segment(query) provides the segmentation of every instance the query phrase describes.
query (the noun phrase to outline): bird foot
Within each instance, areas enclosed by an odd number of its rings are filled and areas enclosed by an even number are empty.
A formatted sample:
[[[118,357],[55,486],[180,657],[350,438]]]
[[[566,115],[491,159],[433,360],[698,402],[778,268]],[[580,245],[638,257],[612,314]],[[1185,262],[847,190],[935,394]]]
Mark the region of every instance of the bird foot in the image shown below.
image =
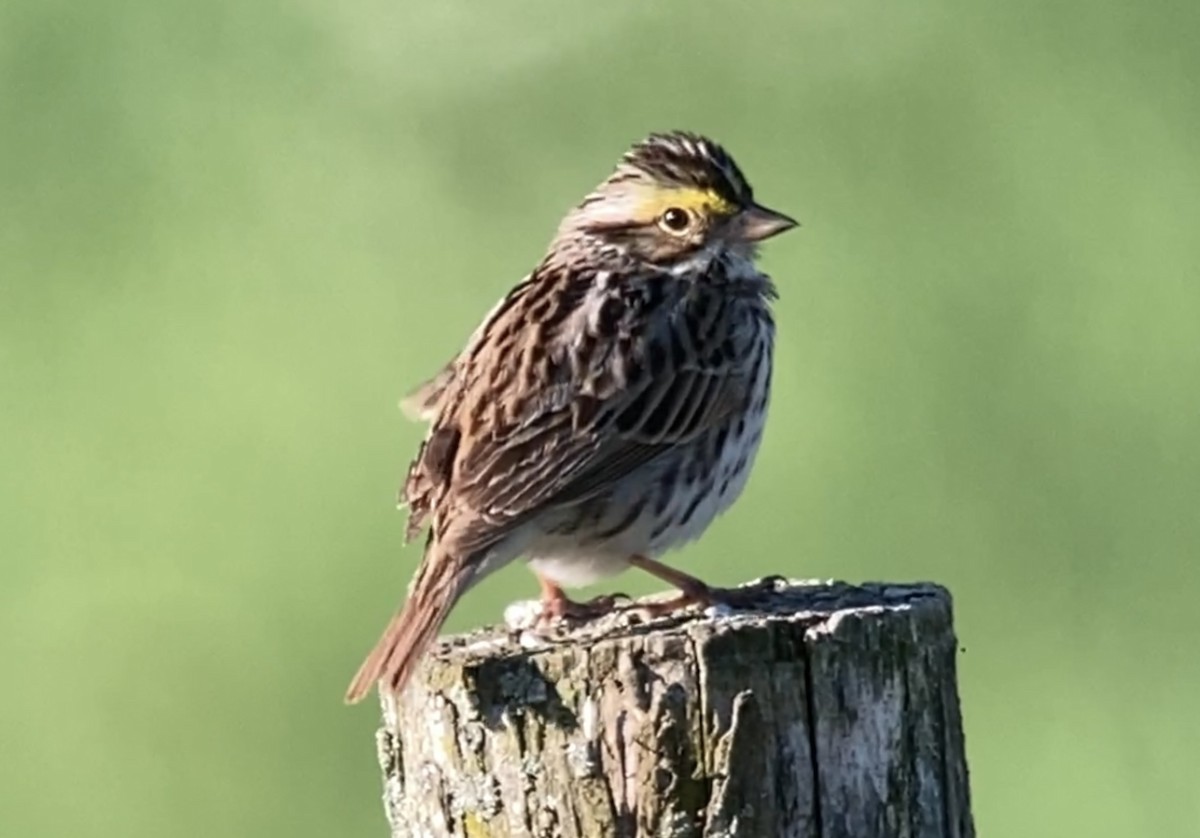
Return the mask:
[[[542,609],[537,622],[537,627],[546,627],[558,624],[577,624],[592,621],[616,611],[621,604],[629,602],[630,598],[623,593],[598,596],[583,602],[572,600],[563,594],[546,597],[541,600]]]
[[[637,603],[636,610],[645,618],[651,620],[673,615],[686,610],[693,606],[710,607],[718,603],[722,590],[704,585],[702,586],[691,586],[677,595],[665,600]]]
[[[636,604],[635,608],[649,619],[655,619],[676,614],[694,606],[698,606],[704,609],[714,608],[732,611],[749,611],[756,610],[763,605],[764,594],[774,590],[776,577],[772,577],[761,584],[748,587],[728,588],[713,587],[702,583],[682,586],[678,595],[662,601]]]

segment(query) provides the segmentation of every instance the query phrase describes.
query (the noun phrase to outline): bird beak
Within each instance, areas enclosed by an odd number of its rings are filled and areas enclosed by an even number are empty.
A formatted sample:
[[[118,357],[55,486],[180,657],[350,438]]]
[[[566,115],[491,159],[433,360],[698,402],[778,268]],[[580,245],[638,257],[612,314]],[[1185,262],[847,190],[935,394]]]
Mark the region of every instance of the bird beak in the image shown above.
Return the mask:
[[[798,222],[781,213],[756,204],[754,204],[739,213],[733,220],[733,234],[735,238],[749,242],[759,242],[798,226]]]

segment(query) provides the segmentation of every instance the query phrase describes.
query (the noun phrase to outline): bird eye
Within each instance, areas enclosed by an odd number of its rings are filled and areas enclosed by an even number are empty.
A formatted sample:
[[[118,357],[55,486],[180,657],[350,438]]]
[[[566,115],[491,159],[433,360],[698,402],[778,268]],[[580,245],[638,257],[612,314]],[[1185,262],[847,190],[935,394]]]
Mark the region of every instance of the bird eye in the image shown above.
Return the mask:
[[[689,213],[685,210],[678,207],[671,207],[666,210],[661,217],[660,221],[662,226],[670,232],[679,233],[685,231],[689,226],[691,219]]]

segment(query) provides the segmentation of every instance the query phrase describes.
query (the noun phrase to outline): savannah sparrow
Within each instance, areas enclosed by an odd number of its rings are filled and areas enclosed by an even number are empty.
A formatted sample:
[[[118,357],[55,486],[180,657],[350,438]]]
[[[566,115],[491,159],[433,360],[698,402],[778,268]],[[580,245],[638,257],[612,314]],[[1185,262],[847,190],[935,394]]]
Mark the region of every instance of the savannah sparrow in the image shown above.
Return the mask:
[[[377,681],[399,692],[459,598],[487,575],[523,555],[541,584],[544,618],[594,616],[613,606],[611,597],[580,604],[567,598],[561,586],[583,585],[634,566],[665,580],[682,592],[668,607],[721,600],[726,594],[653,558],[700,535],[742,492],[763,431],[772,366],[774,285],[754,265],[757,243],[796,225],[792,219],[755,203],[751,187],[729,154],[716,142],[689,132],[652,134],[628,150],[609,177],[568,213],[539,265],[492,309],[457,356],[406,400],[407,412],[431,424],[400,494],[410,511],[409,539],[431,524],[423,559],[409,589],[408,598],[354,678],[345,698],[357,702]]]

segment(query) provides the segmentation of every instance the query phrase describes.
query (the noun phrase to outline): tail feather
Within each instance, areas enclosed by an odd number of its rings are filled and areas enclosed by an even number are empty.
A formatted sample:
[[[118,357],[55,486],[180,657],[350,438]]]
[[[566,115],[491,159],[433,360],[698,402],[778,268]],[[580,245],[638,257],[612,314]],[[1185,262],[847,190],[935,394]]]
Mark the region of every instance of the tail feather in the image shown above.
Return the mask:
[[[397,694],[404,689],[424,654],[437,635],[465,587],[464,581],[471,575],[444,554],[428,553],[406,603],[388,624],[377,644],[368,655],[351,682],[345,697],[346,703],[357,703],[380,681]]]

